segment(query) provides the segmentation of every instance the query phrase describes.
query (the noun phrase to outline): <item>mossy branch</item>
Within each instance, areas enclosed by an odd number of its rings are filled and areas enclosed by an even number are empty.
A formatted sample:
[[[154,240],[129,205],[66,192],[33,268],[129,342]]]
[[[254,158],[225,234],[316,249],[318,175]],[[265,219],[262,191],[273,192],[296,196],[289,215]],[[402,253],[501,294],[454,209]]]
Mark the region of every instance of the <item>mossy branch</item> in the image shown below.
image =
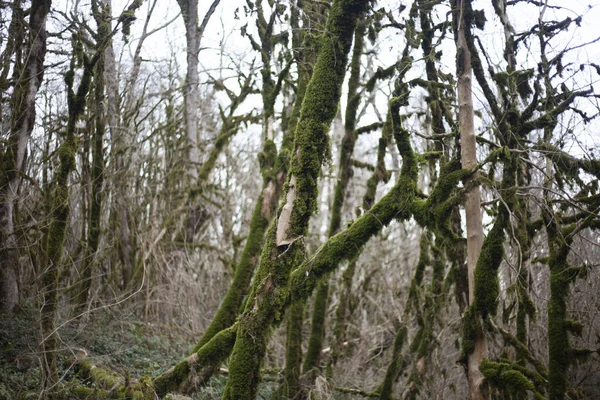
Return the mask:
[[[526,360],[534,366],[541,379],[545,382],[547,382],[548,376],[548,372],[546,367],[541,361],[534,357],[525,344],[524,344],[509,332],[499,327],[494,327],[502,336],[505,341],[506,342],[515,348],[515,349],[520,355],[524,356]]]
[[[480,370],[483,374],[485,378],[485,382],[503,391],[510,395],[521,393],[528,391],[532,392],[536,400],[544,400],[546,399],[536,388],[526,375],[528,373],[521,368],[516,368],[514,365],[506,363],[492,362],[484,358],[480,366]]]

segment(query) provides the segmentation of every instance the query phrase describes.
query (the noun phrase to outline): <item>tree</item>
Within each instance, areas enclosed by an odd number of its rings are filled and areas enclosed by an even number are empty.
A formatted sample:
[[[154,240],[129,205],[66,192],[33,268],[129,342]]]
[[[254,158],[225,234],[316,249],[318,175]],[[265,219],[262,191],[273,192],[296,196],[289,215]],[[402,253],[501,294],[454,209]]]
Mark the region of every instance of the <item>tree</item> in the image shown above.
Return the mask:
[[[567,15],[557,4],[494,1],[481,11],[469,1],[439,3],[416,0],[406,7],[385,7],[362,0],[315,2],[246,1],[231,10],[212,2],[203,23],[198,20],[199,2],[177,1],[186,26],[164,28],[179,15],[157,23],[161,2],[133,2],[113,19],[108,1],[95,1],[72,12],[54,11],[44,82],[38,86],[37,123],[28,133],[27,160],[15,176],[19,180],[12,205],[11,255],[22,280],[21,313],[0,315],[0,348],[0,380],[20,379],[23,356],[12,357],[24,318],[38,319],[40,342],[28,345],[43,354],[41,385],[46,396],[77,398],[156,398],[179,392],[221,390],[223,398],[255,398],[266,389],[276,398],[363,396],[373,398],[568,398],[597,396],[597,302],[598,227],[598,160],[593,147],[598,114],[596,80],[599,65],[583,58],[582,49],[599,41],[579,38],[586,18]],[[11,7],[11,23],[0,27],[0,76],[2,116],[20,116],[15,98],[26,67],[25,51],[27,2],[14,1],[0,6]],[[102,315],[101,338],[116,327],[137,339],[119,345],[118,355],[103,354],[92,333]],[[144,328],[160,343],[161,358],[154,362],[139,358],[131,343],[144,342]],[[188,64],[180,69],[177,41],[171,40],[171,55],[151,52],[148,37],[160,42],[181,36]],[[172,336],[194,341],[184,359],[170,354]],[[3,117],[2,156],[18,141]],[[219,9],[222,30],[207,28],[208,20]],[[510,24],[518,12],[528,23]],[[137,12],[146,13],[142,24],[134,21]],[[30,385],[36,369],[21,384]]]
[[[198,122],[197,113],[199,106],[199,94],[198,87],[199,83],[198,68],[200,47],[202,36],[207,25],[221,0],[214,0],[202,21],[198,26],[198,0],[178,0],[185,26],[186,34],[186,45],[187,63],[186,82],[184,96],[185,131],[187,136],[188,158],[188,172],[191,185],[195,185],[198,177],[198,167],[200,163],[198,143]],[[201,210],[192,203],[185,225],[185,232],[184,237],[185,241],[191,242],[201,222]],[[191,195],[193,201],[196,195]]]
[[[10,102],[15,106],[11,109],[11,123],[8,141],[2,146],[0,156],[1,163],[0,174],[0,221],[2,226],[0,233],[0,311],[12,311],[19,300],[18,275],[18,251],[14,225],[14,209],[18,196],[19,188],[25,166],[28,140],[34,127],[36,113],[35,106],[36,95],[44,76],[44,62],[46,54],[46,22],[52,1],[32,1],[29,22],[29,30],[27,34],[27,49],[24,53],[20,49],[24,34],[24,18],[21,2],[13,2],[13,22],[10,27],[9,42],[3,55],[4,61],[3,71],[9,71],[8,61],[14,51],[15,57],[15,64],[13,68],[15,82]]]
[[[458,87],[459,121],[461,145],[461,162],[464,169],[471,170],[475,168],[477,164],[471,78],[472,80],[471,55],[467,42],[465,30],[470,29],[471,18],[469,14],[471,10],[470,1],[453,3],[454,14],[455,38],[457,45],[457,71]],[[476,265],[480,257],[483,240],[483,231],[480,201],[481,196],[478,186],[474,186],[466,194],[465,206],[467,243],[467,256],[469,291],[469,304],[473,304],[475,300],[475,275]],[[485,337],[482,331],[476,328],[473,348],[469,354],[467,362],[470,398],[474,400],[485,398],[480,389],[484,378],[479,370],[482,359],[487,355],[487,345]]]

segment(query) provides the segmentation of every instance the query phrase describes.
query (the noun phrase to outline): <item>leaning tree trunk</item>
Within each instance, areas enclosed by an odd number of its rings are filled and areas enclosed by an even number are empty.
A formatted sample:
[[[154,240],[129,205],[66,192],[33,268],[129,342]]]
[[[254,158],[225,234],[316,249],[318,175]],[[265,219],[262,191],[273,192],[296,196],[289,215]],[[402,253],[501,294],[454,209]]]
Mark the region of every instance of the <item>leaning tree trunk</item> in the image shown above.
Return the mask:
[[[13,105],[11,131],[7,147],[0,155],[0,305],[0,311],[12,311],[18,302],[19,297],[18,280],[18,264],[17,241],[14,235],[14,223],[13,218],[14,208],[21,180],[21,174],[25,168],[28,141],[34,126],[36,113],[35,106],[35,98],[43,78],[46,49],[46,21],[51,5],[51,0],[33,0],[30,8],[29,37],[24,66],[15,86],[11,101]]]
[[[263,150],[259,156],[260,168],[263,179],[263,187],[255,205],[250,223],[249,233],[231,284],[224,299],[208,327],[194,348],[194,353],[211,340],[214,335],[232,325],[239,313],[243,300],[246,295],[263,246],[265,233],[274,216],[282,186],[285,179],[288,168],[285,155],[290,152],[291,142],[289,132],[285,132],[281,149],[278,156],[274,138],[273,122],[275,102],[280,92],[283,79],[287,75],[288,69],[283,70],[276,84],[271,77],[271,62],[273,47],[277,42],[272,25],[267,24],[263,14],[261,3],[257,1],[258,13],[257,25],[261,42],[260,51],[263,63],[261,71],[263,78],[263,83],[261,93],[263,101]],[[204,164],[198,179],[198,184],[202,184],[208,179],[208,175],[212,169],[204,168],[214,164],[219,153],[213,151],[214,156],[212,162],[208,161]],[[246,97],[247,92],[236,99],[236,104],[240,104]],[[258,45],[251,37],[252,43]]]
[[[471,22],[466,13],[471,7],[466,5],[471,0],[456,0],[454,4],[455,39],[457,48],[457,68],[459,115],[459,125],[461,144],[461,152],[462,168],[469,170],[474,169],[477,163],[476,152],[476,143],[474,129],[474,117],[472,93],[472,77],[471,56],[466,39],[465,29],[470,29],[465,25]],[[478,186],[473,186],[465,195],[465,204],[467,243],[467,258],[469,293],[469,304],[473,304],[475,297],[475,270],[483,242],[483,232],[480,201],[480,191]],[[485,337],[481,330],[477,329],[473,346],[473,351],[468,354],[467,368],[470,398],[476,400],[485,398],[481,390],[483,375],[479,370],[479,366],[488,349]],[[465,323],[471,323],[471,319],[467,319]]]
[[[306,233],[309,219],[317,203],[318,177],[329,146],[327,132],[337,110],[348,56],[357,19],[366,9],[368,2],[363,0],[338,0],[332,6],[327,25],[329,35],[324,35],[313,75],[307,89],[295,135],[294,154],[290,170],[284,203],[279,212],[276,224],[271,224],[261,258],[261,263],[244,314],[240,317],[238,330],[229,371],[229,376],[223,399],[250,399],[255,398],[259,381],[260,367],[265,353],[271,325],[275,319],[280,320],[287,292],[287,283],[291,270],[300,264],[305,254],[302,238]]]

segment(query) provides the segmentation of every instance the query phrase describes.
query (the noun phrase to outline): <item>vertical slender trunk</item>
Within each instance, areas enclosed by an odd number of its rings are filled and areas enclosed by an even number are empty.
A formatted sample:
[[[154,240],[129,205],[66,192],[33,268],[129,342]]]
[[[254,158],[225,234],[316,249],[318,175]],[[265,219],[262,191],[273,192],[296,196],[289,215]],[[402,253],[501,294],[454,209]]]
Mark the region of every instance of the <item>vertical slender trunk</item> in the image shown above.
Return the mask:
[[[92,281],[92,276],[101,234],[101,213],[103,193],[104,165],[104,135],[106,127],[105,79],[106,41],[110,39],[111,30],[110,25],[110,7],[106,4],[101,3],[97,0],[92,0],[93,15],[98,27],[98,34],[96,40],[96,55],[98,59],[95,66],[94,75],[94,126],[92,140],[92,160],[90,200],[88,230],[87,243],[82,271],[81,284],[78,300],[78,311],[82,312],[87,305]]]
[[[21,181],[21,174],[25,168],[28,141],[34,126],[36,113],[35,106],[35,98],[42,81],[44,72],[44,61],[46,53],[46,21],[51,5],[51,0],[33,0],[30,8],[29,33],[25,62],[21,70],[15,65],[15,71],[22,71],[20,78],[16,81],[11,102],[14,105],[9,143],[0,156],[1,169],[0,186],[0,311],[12,311],[18,302],[19,297],[18,280],[18,264],[17,243],[14,230],[14,208]],[[21,10],[17,5],[14,10]],[[13,18],[19,18],[14,13]]]
[[[46,248],[46,258],[45,267],[41,278],[42,286],[42,298],[41,321],[43,340],[45,389],[52,391],[56,381],[56,336],[54,331],[58,297],[58,280],[64,240],[70,212],[69,201],[69,175],[76,167],[75,156],[77,149],[77,139],[75,135],[76,123],[85,110],[86,97],[90,87],[93,73],[94,62],[84,55],[84,71],[76,94],[73,89],[75,73],[75,60],[71,60],[71,67],[65,77],[68,93],[68,105],[69,117],[64,138],[57,151],[59,156],[60,164],[56,173],[52,204],[52,212],[50,218],[50,224],[44,241]]]
[[[199,101],[199,80],[198,67],[199,43],[198,20],[198,0],[178,0],[185,25],[186,37],[186,54],[187,66],[184,91],[184,125],[186,141],[187,157],[187,182],[192,188],[196,183],[200,161],[198,123]],[[196,231],[199,219],[200,209],[194,204],[192,199],[185,221],[183,239],[186,242],[192,242]]]
[[[216,334],[232,325],[237,317],[244,298],[248,291],[249,285],[263,245],[265,232],[275,213],[278,197],[278,192],[275,181],[270,179],[264,185],[263,190],[257,200],[250,224],[250,230],[230,287],[227,292],[225,297],[207,329],[193,349],[195,353],[213,338]],[[263,152],[265,159],[270,165],[274,165],[276,155],[274,145],[267,146]],[[266,152],[270,150],[270,155]]]
[[[200,101],[199,86],[199,75],[198,71],[200,46],[203,30],[221,0],[214,0],[201,25],[198,24],[198,0],[178,0],[185,26],[186,34],[186,53],[187,65],[184,95],[184,122],[187,151],[187,178],[191,187],[196,187],[200,162],[198,119]],[[185,223],[183,241],[192,242],[202,220],[202,209],[194,201],[196,196],[192,193],[190,197],[190,206]]]
[[[112,173],[114,177],[113,184],[111,214],[110,220],[112,228],[111,232],[116,250],[120,271],[114,271],[111,265],[111,278],[121,282],[123,288],[128,287],[133,270],[134,256],[131,235],[129,212],[127,201],[128,196],[127,189],[127,179],[126,154],[130,136],[128,122],[124,120],[122,126],[120,119],[119,94],[119,86],[113,42],[111,38],[105,50],[105,63],[106,103],[107,121],[110,132]],[[137,81],[137,75],[139,71],[140,61],[139,53],[140,45],[138,44],[134,58],[134,64],[128,84]],[[132,85],[128,85],[127,95],[125,105],[126,111],[136,89]],[[105,0],[108,15],[112,15],[111,0]]]
[[[465,30],[469,28],[470,19],[467,14],[470,9],[470,0],[456,0],[453,5],[454,11],[455,38],[457,50],[457,68],[458,88],[459,122],[461,145],[461,154],[462,168],[473,170],[477,163],[472,92],[472,78],[471,55],[467,44]],[[480,201],[480,188],[476,185],[466,193],[465,207],[467,242],[467,259],[469,290],[469,304],[473,304],[475,297],[475,268],[480,254],[483,241],[483,232]],[[481,390],[483,375],[479,370],[479,366],[487,351],[486,338],[481,330],[477,329],[473,351],[469,353],[467,363],[470,399],[477,400],[485,398]]]
[[[302,329],[304,320],[305,302],[298,302],[291,305],[288,309],[287,313],[286,340],[286,351],[284,377],[284,383],[279,394],[281,399],[298,399],[302,398],[302,388],[300,382],[300,372],[302,361]]]

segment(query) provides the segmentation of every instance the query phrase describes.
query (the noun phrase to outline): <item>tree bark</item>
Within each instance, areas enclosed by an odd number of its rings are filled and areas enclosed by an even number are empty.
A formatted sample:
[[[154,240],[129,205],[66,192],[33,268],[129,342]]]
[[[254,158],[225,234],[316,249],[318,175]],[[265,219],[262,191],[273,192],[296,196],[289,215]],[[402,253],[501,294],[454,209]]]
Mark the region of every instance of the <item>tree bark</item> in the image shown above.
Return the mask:
[[[91,186],[87,243],[83,264],[80,287],[78,295],[77,308],[80,313],[84,311],[89,299],[89,293],[92,282],[92,275],[101,236],[101,213],[103,194],[104,166],[104,135],[106,127],[105,74],[106,57],[105,52],[107,47],[106,42],[110,40],[111,32],[110,23],[111,19],[110,8],[108,4],[93,0],[92,7],[94,16],[98,29],[95,48],[98,59],[95,66],[93,82],[94,86],[94,126],[92,138],[92,157]]]
[[[200,103],[199,84],[199,74],[198,70],[200,46],[203,30],[221,0],[214,0],[201,25],[198,25],[198,0],[178,0],[185,26],[186,34],[186,53],[187,65],[184,96],[184,124],[187,141],[187,161],[188,165],[187,174],[191,187],[195,187],[198,176],[200,161],[198,118],[198,112]],[[190,208],[185,223],[183,241],[192,242],[196,232],[202,222],[202,216],[201,207],[194,202],[195,196],[191,196]]]
[[[127,169],[126,155],[130,142],[130,131],[133,127],[129,119],[121,121],[121,110],[119,104],[119,84],[113,42],[111,39],[105,51],[105,67],[107,122],[109,126],[111,146],[112,174],[114,175],[111,214],[112,237],[120,267],[120,272],[112,271],[113,277],[124,288],[128,287],[133,273],[134,255],[134,250],[132,241],[129,211],[127,204],[128,195],[127,186]],[[139,55],[144,37],[143,33],[135,51],[132,71],[127,82],[125,102],[124,106],[125,114],[134,115],[127,110],[132,109],[134,101],[135,85],[140,69],[141,59]],[[111,0],[105,0],[109,15],[112,14]]]
[[[454,11],[455,39],[457,51],[458,102],[459,106],[459,125],[461,144],[461,159],[463,169],[472,170],[477,165],[476,146],[474,127],[474,118],[472,92],[472,79],[471,56],[469,48],[467,44],[465,30],[469,28],[470,19],[467,14],[470,10],[470,0],[455,0],[454,5]],[[473,304],[475,297],[475,270],[483,242],[483,231],[480,200],[480,190],[478,186],[473,186],[465,195],[466,230],[467,236],[467,259],[469,290],[469,304]],[[487,344],[485,336],[481,330],[477,329],[473,352],[469,353],[467,363],[470,399],[477,400],[485,398],[481,390],[483,376],[478,367],[487,352]]]
[[[70,69],[65,76],[65,80],[68,91],[68,111],[69,116],[64,139],[57,151],[60,160],[60,164],[54,179],[55,183],[52,199],[52,212],[50,218],[50,224],[44,240],[46,257],[44,271],[41,278],[42,286],[41,325],[43,338],[45,390],[49,390],[51,394],[56,382],[56,344],[55,321],[57,311],[58,293],[58,284],[63,246],[70,211],[69,200],[69,175],[76,167],[75,156],[77,149],[77,139],[75,133],[77,122],[85,110],[87,94],[90,88],[94,65],[97,58],[91,60],[84,54],[84,69],[80,84],[75,94],[73,89],[75,74],[75,58],[72,59]]]
[[[223,399],[250,399],[255,397],[260,377],[260,368],[265,352],[271,324],[276,320],[281,320],[285,298],[287,294],[286,283],[290,272],[304,257],[303,237],[308,227],[308,221],[316,205],[318,175],[327,152],[328,142],[327,131],[336,113],[347,60],[357,19],[366,9],[368,2],[360,0],[340,0],[333,3],[326,26],[331,34],[323,36],[318,58],[302,107],[301,116],[296,129],[294,154],[290,171],[284,205],[280,210],[278,220],[270,228],[261,258],[261,262],[245,312],[240,318],[236,341],[230,366],[230,373]]]
[[[18,274],[18,244],[15,236],[14,225],[14,207],[18,197],[21,175],[25,171],[28,141],[34,126],[36,113],[35,104],[36,95],[43,79],[46,50],[46,21],[51,5],[51,0],[33,0],[30,9],[29,34],[25,60],[20,76],[15,85],[11,101],[14,106],[9,143],[0,156],[0,220],[0,311],[9,312],[13,310],[19,301]],[[15,65],[15,72],[20,70]]]
[[[339,166],[339,176],[334,191],[334,198],[331,213],[331,217],[328,237],[332,237],[340,230],[346,190],[352,176],[352,158],[357,137],[356,126],[357,115],[360,98],[358,91],[360,85],[361,63],[361,58],[363,51],[366,25],[362,20],[357,25],[354,35],[354,46],[350,66],[351,66],[348,90],[348,97],[344,121],[344,134],[341,146]],[[311,329],[305,361],[303,367],[303,372],[306,373],[319,365],[325,337],[325,321],[329,291],[329,278],[325,277],[318,287],[315,296],[311,325]]]

